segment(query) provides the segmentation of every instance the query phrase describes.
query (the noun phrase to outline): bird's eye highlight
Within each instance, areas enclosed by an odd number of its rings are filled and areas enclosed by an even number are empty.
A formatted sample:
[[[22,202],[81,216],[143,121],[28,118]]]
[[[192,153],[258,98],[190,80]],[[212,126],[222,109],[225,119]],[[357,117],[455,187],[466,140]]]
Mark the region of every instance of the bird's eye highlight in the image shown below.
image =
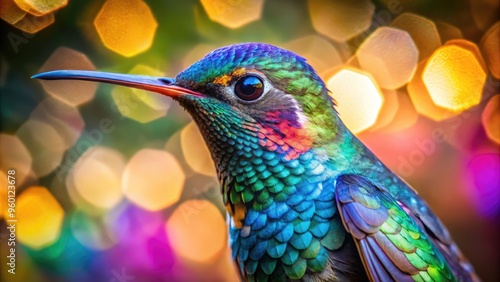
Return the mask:
[[[262,96],[264,89],[264,85],[262,79],[257,76],[245,76],[241,78],[236,82],[235,87],[235,94],[241,99],[245,101],[250,101],[255,100]]]

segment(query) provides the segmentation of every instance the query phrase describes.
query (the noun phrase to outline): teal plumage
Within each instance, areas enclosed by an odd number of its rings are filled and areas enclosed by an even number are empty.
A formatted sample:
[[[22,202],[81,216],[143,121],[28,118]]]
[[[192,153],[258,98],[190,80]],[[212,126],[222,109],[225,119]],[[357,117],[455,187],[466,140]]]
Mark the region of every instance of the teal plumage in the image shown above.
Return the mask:
[[[35,76],[44,79],[79,79],[115,83],[155,91],[172,97],[188,111],[198,126],[211,153],[220,183],[223,200],[230,215],[229,228],[232,253],[243,278],[249,281],[364,281],[472,281],[477,279],[472,268],[462,255],[445,228],[423,200],[405,183],[380,162],[344,125],[335,111],[333,102],[324,83],[304,58],[278,47],[257,43],[235,44],[216,50],[178,75],[175,79],[141,77],[80,71],[56,71]]]

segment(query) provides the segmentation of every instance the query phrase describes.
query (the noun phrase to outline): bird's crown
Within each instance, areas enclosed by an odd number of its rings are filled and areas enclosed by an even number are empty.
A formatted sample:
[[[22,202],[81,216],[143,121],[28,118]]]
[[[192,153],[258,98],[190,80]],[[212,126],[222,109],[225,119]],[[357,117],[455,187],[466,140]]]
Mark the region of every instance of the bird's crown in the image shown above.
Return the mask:
[[[249,69],[257,69],[281,77],[286,77],[291,79],[301,75],[309,75],[319,84],[324,84],[304,58],[284,49],[272,45],[261,43],[243,43],[223,47],[212,51],[203,58],[178,75],[177,79],[183,81],[190,81],[196,83],[215,83],[230,82],[224,79],[224,77],[233,74],[238,75],[238,71],[242,68]]]

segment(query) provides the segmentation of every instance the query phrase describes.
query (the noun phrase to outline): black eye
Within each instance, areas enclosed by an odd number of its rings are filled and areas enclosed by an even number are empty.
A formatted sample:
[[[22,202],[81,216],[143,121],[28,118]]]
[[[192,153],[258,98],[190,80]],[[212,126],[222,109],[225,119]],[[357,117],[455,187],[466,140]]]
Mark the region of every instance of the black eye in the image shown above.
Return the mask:
[[[245,101],[251,101],[256,99],[260,97],[263,93],[264,89],[264,85],[262,79],[256,76],[248,75],[250,76],[245,76],[241,78],[236,82],[235,87],[235,94],[241,99]]]

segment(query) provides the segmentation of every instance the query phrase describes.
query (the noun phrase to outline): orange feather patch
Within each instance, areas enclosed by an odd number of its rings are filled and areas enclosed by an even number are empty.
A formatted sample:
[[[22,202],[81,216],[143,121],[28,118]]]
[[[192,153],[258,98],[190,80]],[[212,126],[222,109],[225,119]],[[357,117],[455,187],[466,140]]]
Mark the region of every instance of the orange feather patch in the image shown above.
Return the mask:
[[[231,218],[233,221],[235,227],[239,229],[241,229],[243,225],[243,222],[246,216],[247,209],[245,205],[241,204],[234,205],[232,209],[229,203],[226,206],[226,210],[228,211],[231,216]]]
[[[215,78],[213,82],[215,84],[219,84],[223,86],[226,86],[235,78],[241,77],[244,73],[245,75],[246,69],[244,68],[239,68],[228,74],[225,74],[221,76]]]

